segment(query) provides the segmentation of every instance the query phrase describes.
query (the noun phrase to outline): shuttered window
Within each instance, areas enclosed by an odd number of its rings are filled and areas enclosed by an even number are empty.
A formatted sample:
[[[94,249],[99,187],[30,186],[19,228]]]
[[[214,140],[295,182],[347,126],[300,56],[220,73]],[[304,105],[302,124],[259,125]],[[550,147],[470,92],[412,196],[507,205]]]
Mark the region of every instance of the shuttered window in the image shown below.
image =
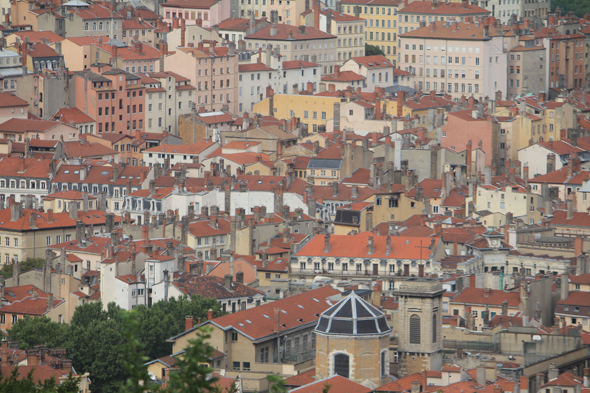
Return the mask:
[[[410,332],[410,343],[413,344],[420,344],[421,338],[420,317],[417,315],[412,315],[410,318],[410,324],[409,328]]]
[[[437,314],[435,313],[433,314],[432,323],[432,342],[435,343],[437,342]]]

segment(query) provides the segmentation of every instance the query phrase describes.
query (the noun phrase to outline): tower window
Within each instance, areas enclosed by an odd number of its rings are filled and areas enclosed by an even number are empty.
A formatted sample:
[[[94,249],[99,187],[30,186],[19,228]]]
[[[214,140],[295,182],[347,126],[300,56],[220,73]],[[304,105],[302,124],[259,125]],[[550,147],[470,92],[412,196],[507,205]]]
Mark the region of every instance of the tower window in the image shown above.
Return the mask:
[[[432,342],[435,343],[437,342],[437,314],[435,313],[433,313],[432,326]]]
[[[410,324],[409,328],[410,332],[410,344],[420,344],[421,338],[421,332],[420,317],[417,315],[412,315],[410,318]]]
[[[387,352],[382,350],[380,359],[381,363],[381,378],[385,378],[387,375],[388,374],[386,368],[386,356]]]
[[[345,354],[337,354],[335,355],[334,356],[334,370],[335,374],[342,376],[342,377],[349,378],[349,356]]]

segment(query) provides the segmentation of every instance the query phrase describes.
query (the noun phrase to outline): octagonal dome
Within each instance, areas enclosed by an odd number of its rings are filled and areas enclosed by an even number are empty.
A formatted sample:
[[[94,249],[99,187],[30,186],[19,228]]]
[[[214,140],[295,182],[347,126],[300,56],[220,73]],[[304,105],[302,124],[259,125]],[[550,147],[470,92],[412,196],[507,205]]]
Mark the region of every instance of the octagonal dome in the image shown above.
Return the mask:
[[[385,314],[359,296],[353,291],[352,293],[330,308],[320,315],[315,331],[321,333],[333,335],[379,335],[388,333],[392,330],[387,323]]]

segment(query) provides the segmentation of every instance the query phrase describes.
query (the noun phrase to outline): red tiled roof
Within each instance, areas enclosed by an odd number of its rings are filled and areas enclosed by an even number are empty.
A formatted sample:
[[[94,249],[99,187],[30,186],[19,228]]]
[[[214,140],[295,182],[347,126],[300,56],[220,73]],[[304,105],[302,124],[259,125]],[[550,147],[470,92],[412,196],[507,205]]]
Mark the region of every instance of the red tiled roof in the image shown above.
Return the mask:
[[[50,175],[49,168],[51,161],[50,159],[19,158],[17,157],[0,157],[0,166],[2,171],[2,175],[6,177],[16,177],[39,178],[49,179]],[[21,169],[25,169],[22,172]]]
[[[521,302],[519,292],[509,292],[501,290],[497,290],[471,287],[465,287],[461,293],[451,300],[451,303],[480,304],[484,304],[500,306],[506,299],[509,307],[518,307]],[[485,295],[486,291],[490,295]]]
[[[497,36],[496,29],[488,29],[488,35],[484,35],[484,28],[483,24],[479,24],[463,22],[455,22],[452,27],[451,24],[446,21],[432,21],[428,25],[406,33],[398,35],[402,38],[441,38],[453,40],[483,41],[486,37],[490,36],[492,37]],[[432,26],[434,25],[434,31],[432,31]],[[452,30],[456,27],[456,31]]]
[[[109,147],[99,143],[86,143],[79,141],[75,141],[71,142],[65,142],[64,147],[65,153],[68,158],[83,158],[104,156],[113,155],[118,155],[119,152]]]
[[[577,377],[569,371],[565,371],[567,372],[562,373],[556,378],[549,381],[545,384],[540,387],[540,389],[549,386],[571,387],[575,387],[581,385],[582,380]]]
[[[567,210],[555,210],[553,213],[553,217],[551,221],[551,225],[575,226],[590,227],[590,215],[586,212],[573,212],[573,217],[570,219],[567,218]]]
[[[21,133],[28,132],[38,132],[43,133],[61,124],[61,123],[53,121],[41,120],[33,120],[25,119],[13,118],[1,124],[0,125],[0,132],[17,132]]]
[[[435,6],[431,1],[415,1],[396,11],[399,13],[409,13],[446,15],[451,16],[480,15],[485,15],[491,13],[488,10],[468,3],[451,3],[437,2]]]
[[[224,285],[224,279],[213,275],[200,276],[196,276],[188,274],[183,274],[171,284],[176,287],[183,293],[187,295],[199,295],[206,298],[223,299],[246,297],[251,297],[257,295],[262,295],[265,293],[259,290],[237,282],[232,282],[232,289],[228,290]]]
[[[330,286],[320,287],[320,288],[245,310],[219,317],[205,323],[212,323],[225,330],[226,329],[232,328],[254,340],[274,334],[274,310],[279,308],[279,328],[282,330],[292,329],[308,323],[316,323],[320,314],[336,303],[336,301],[329,301],[328,298],[341,293]]]
[[[352,57],[352,60],[356,62],[357,64],[362,65],[369,69],[381,68],[386,67],[393,67],[392,63],[384,56],[380,55],[374,55],[372,56]]]
[[[285,386],[295,387],[307,385],[315,381],[316,371],[314,367],[313,369],[303,372],[285,379]]]
[[[27,37],[30,43],[44,43],[46,40],[52,43],[64,41],[64,38],[55,33],[51,31],[34,31],[30,30],[28,31],[23,31],[15,32],[14,34],[19,37],[21,42],[24,42]]]
[[[197,154],[201,153],[208,148],[214,145],[214,142],[203,141],[199,141],[191,145],[171,145],[165,144],[161,145],[148,149],[144,150],[144,152],[160,153],[164,152],[165,153],[192,154]]]
[[[25,107],[29,105],[26,101],[22,99],[15,94],[11,92],[3,92],[1,93],[0,94],[0,107]]]
[[[83,200],[83,193],[79,191],[71,190],[65,190],[67,191],[63,191],[55,192],[44,197],[44,200],[52,200],[60,198],[60,199],[77,200]],[[88,195],[88,199],[91,200],[96,199],[96,197],[91,195]]]
[[[271,31],[272,25],[269,25],[245,37],[247,39],[281,40],[279,41],[292,40],[309,40],[322,39],[337,38],[334,35],[328,34],[312,27],[308,26],[305,27],[305,34],[301,34],[298,26],[282,24],[277,24],[273,27],[276,28],[276,34],[271,37]]]
[[[283,65],[283,69],[287,70],[288,69],[295,69],[302,68],[317,67],[320,65],[319,64],[306,61],[284,61],[282,65]]]
[[[590,306],[590,293],[588,292],[573,291],[569,293],[566,299],[557,301],[557,304],[569,305],[578,306]]]
[[[370,181],[370,170],[365,168],[359,168],[353,172],[351,176],[343,179],[341,183],[348,184],[362,184],[367,185]]]
[[[582,185],[586,181],[590,179],[590,170],[582,170],[576,174],[569,178],[568,171],[569,167],[565,166],[560,169],[546,174],[535,177],[529,180],[529,182],[534,183],[561,184],[571,184]]]
[[[362,232],[355,235],[330,235],[330,250],[324,253],[325,235],[316,235],[294,255],[295,257],[302,256],[314,256],[321,255],[324,257],[335,256],[351,258],[364,258],[369,256],[376,258],[408,259],[413,260],[427,259],[438,243],[439,239],[401,236],[391,236],[391,251],[388,255],[386,252],[386,240],[387,236],[378,236],[370,232]],[[370,255],[368,252],[368,244],[369,236],[373,238],[374,251]],[[421,245],[430,245],[432,241],[435,244],[433,250],[422,250]]]
[[[208,9],[216,3],[217,3],[217,0],[172,0],[159,4],[163,7],[184,8],[203,9]]]
[[[364,77],[352,71],[340,71],[338,76],[335,75],[337,74],[331,74],[323,76],[322,76],[321,80],[324,81],[343,82],[360,81],[365,79]]]
[[[310,384],[291,390],[294,393],[321,393],[325,390],[325,385],[329,385],[331,391],[342,393],[370,393],[372,390],[358,383],[352,381],[339,375],[333,375],[333,376],[320,380],[314,382]]]
[[[245,32],[249,28],[250,22],[250,18],[228,18],[216,25],[221,30],[240,31]],[[258,24],[260,22],[266,21],[266,19],[259,19],[255,20],[255,24]]]
[[[72,107],[68,108],[62,108],[58,110],[55,115],[49,119],[54,120],[60,121],[67,124],[73,125],[81,123],[85,123],[94,122],[95,120],[82,111],[76,107]]]
[[[264,71],[272,71],[273,69],[268,67],[263,63],[252,63],[248,64],[240,64],[239,67],[239,72],[245,72]]]
[[[443,184],[442,180],[438,179],[424,179],[415,187],[406,193],[406,196],[414,198],[416,195],[416,191],[418,187],[423,187],[423,196],[430,198],[438,198],[442,197],[442,190]]]
[[[558,141],[539,142],[539,146],[540,145],[554,152],[559,155],[571,154],[573,153],[584,152],[584,150],[576,146],[574,146],[567,142],[562,140],[556,140]]]

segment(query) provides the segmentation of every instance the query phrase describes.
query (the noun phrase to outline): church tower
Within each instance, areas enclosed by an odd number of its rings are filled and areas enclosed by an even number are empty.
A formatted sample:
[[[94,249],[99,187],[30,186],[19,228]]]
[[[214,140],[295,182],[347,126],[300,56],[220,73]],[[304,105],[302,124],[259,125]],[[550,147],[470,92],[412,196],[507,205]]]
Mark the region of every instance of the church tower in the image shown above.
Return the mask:
[[[353,292],[323,313],[320,317],[315,330],[316,336],[316,376],[318,380],[337,374],[372,389],[379,387],[390,381],[389,376],[389,338],[392,330],[388,325],[384,314]]]
[[[443,364],[442,353],[443,346],[442,339],[442,295],[445,291],[439,280],[422,278],[412,278],[402,281],[398,290],[394,291],[394,295],[398,297],[399,302],[397,318],[397,330],[399,338],[398,350],[400,366],[400,377],[427,370],[440,370]]]

